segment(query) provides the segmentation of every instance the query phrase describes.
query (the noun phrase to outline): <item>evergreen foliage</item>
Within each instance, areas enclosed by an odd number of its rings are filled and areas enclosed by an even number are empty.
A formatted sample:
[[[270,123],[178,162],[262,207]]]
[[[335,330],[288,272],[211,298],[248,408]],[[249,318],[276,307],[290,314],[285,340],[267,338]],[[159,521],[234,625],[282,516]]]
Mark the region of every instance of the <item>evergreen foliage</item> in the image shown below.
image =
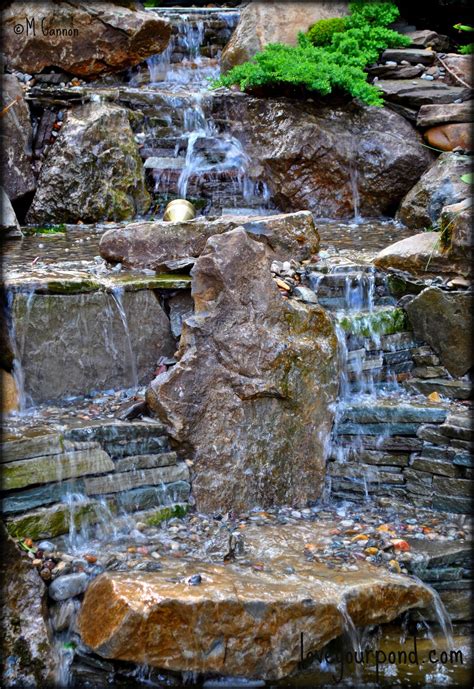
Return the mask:
[[[338,32],[344,31],[346,27],[346,21],[344,18],[337,17],[333,18],[325,19],[320,20],[311,26],[307,33],[308,38],[314,46],[321,46],[330,45],[333,35]]]
[[[250,91],[263,87],[283,88],[290,86],[327,95],[338,89],[345,92],[369,105],[382,106],[383,102],[380,90],[367,82],[366,66],[376,61],[383,50],[389,47],[402,47],[410,44],[410,39],[386,27],[400,14],[394,3],[360,0],[349,5],[350,15],[345,19],[345,31],[334,31],[329,44],[324,46],[314,46],[308,34],[299,33],[296,47],[279,43],[269,44],[250,61],[236,66],[212,83],[214,87],[238,84],[242,90]]]

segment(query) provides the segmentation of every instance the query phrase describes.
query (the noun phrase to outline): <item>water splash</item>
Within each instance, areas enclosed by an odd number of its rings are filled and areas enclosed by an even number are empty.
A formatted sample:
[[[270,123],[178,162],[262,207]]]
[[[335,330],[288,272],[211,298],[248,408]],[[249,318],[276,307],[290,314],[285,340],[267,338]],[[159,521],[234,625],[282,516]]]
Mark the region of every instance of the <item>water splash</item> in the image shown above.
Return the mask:
[[[120,316],[123,326],[125,334],[129,358],[130,376],[130,386],[135,389],[139,388],[139,383],[137,369],[137,364],[135,354],[133,350],[131,335],[129,328],[127,315],[123,303],[124,288],[118,287],[111,288],[111,296],[114,301]]]

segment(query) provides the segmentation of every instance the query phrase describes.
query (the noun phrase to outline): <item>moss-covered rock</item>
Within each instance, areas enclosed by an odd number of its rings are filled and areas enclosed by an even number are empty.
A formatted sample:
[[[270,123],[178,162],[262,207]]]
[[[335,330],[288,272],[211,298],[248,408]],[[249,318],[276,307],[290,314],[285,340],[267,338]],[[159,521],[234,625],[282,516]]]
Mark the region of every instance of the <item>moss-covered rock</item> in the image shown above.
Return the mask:
[[[408,324],[405,311],[400,308],[389,308],[385,309],[379,309],[372,312],[366,312],[356,313],[352,315],[344,315],[339,319],[339,323],[345,332],[356,335],[360,335],[364,337],[370,337],[373,335],[388,335],[407,330]]]

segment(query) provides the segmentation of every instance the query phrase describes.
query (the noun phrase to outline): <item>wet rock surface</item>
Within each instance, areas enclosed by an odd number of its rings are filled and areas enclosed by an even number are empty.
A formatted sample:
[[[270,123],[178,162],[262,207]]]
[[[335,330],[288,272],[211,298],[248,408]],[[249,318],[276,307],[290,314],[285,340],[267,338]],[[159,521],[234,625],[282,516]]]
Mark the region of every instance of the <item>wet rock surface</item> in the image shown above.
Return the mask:
[[[108,2],[92,2],[85,4],[78,2],[70,2],[53,6],[47,2],[16,2],[5,9],[3,14],[6,42],[6,62],[9,67],[30,73],[42,72],[46,68],[55,67],[77,76],[91,76],[124,70],[165,49],[170,38],[170,26],[168,22],[152,13],[139,10],[131,3],[128,7],[123,4]],[[36,20],[36,31],[26,31],[26,20]],[[62,30],[58,36],[57,28],[69,30],[65,34]],[[13,30],[17,26],[23,26],[23,31]]]
[[[319,249],[319,237],[311,214],[305,210],[297,213],[283,214],[268,216],[238,216],[226,215],[213,219],[201,218],[181,223],[161,221],[128,224],[126,228],[107,231],[101,239],[99,248],[102,257],[111,262],[119,262],[128,267],[158,270],[166,270],[173,266],[173,262],[188,259],[192,262],[202,253],[209,237],[227,232],[238,227],[243,227],[251,237],[267,246],[269,255],[279,258],[293,257],[298,260],[309,258]]]
[[[253,164],[254,174],[264,175],[267,180],[274,202],[287,211],[308,208],[317,217],[349,217],[356,211],[366,216],[382,215],[395,207],[433,160],[430,152],[422,146],[420,136],[403,117],[391,111],[350,105],[333,108],[306,102],[303,107],[299,102],[287,99],[255,98],[240,94],[222,94],[215,102],[215,109],[227,118],[229,129],[244,142]],[[354,208],[353,185],[357,185],[359,208]],[[336,186],[339,191],[336,197],[333,192]],[[365,134],[370,130],[370,142]]]
[[[37,191],[27,217],[29,223],[93,222],[107,220],[124,220],[146,211],[150,204],[150,198],[145,186],[143,167],[125,109],[115,105],[91,103],[71,110],[63,127],[41,168]]]
[[[323,439],[332,422],[330,407],[336,393],[336,343],[333,325],[320,307],[286,300],[279,292],[270,274],[269,263],[263,246],[249,237],[242,228],[225,234],[210,238],[192,272],[195,315],[185,322],[176,367],[156,377],[147,393],[148,404],[165,424],[179,446],[189,448],[192,454],[194,495],[200,510],[241,508],[257,503],[266,505],[291,499],[298,505],[320,493],[324,462]]]
[[[354,571],[346,570],[342,576],[315,561],[304,562],[304,555],[317,551],[318,528],[301,524],[296,533],[291,527],[249,527],[245,532],[245,554],[255,565],[245,568],[238,564],[212,565],[197,561],[182,562],[174,566],[167,563],[161,572],[138,574],[132,578],[127,574],[106,574],[97,578],[87,590],[78,625],[84,642],[103,657],[146,662],[157,667],[263,678],[279,678],[296,669],[300,656],[300,632],[304,633],[309,648],[319,648],[344,630],[342,609],[346,608],[355,625],[388,621],[407,608],[430,603],[430,594],[414,582],[395,575],[385,574],[363,563]],[[199,586],[191,586],[188,580],[198,572],[201,578]],[[177,633],[181,643],[174,643]]]

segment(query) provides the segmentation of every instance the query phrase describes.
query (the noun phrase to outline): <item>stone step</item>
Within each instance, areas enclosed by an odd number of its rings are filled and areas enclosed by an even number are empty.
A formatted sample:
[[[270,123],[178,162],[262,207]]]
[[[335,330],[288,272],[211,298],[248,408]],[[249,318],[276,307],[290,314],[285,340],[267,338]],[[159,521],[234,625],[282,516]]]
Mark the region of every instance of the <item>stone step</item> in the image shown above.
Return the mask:
[[[371,435],[376,435],[381,437],[388,436],[415,436],[419,427],[418,423],[405,423],[401,422],[395,423],[356,423],[347,422],[336,425],[336,435],[354,435],[358,436]]]
[[[431,65],[434,61],[435,55],[434,51],[426,49],[404,48],[406,49],[393,49],[391,48],[386,50],[382,53],[381,60],[386,62],[391,61],[400,62],[404,60],[410,63],[415,64]]]
[[[387,422],[396,423],[442,423],[446,418],[448,413],[447,409],[436,406],[423,406],[416,404],[408,404],[401,402],[396,402],[391,404],[378,404],[376,403],[368,405],[364,404],[345,407],[341,414],[341,420],[356,422],[363,424],[370,423],[383,423]]]
[[[127,473],[115,473],[89,479],[85,479],[85,491],[88,496],[93,496],[121,492],[142,486],[152,485],[159,485],[181,481],[189,481],[189,470],[185,462],[181,462],[173,466],[165,466],[157,468],[126,472]]]
[[[443,104],[461,102],[468,99],[471,95],[471,90],[464,87],[450,86],[439,80],[431,81],[427,81],[420,78],[407,80],[401,79],[394,80],[386,79],[382,79],[377,82],[377,86],[381,89],[385,98],[396,103],[413,107],[418,107],[429,104]]]

